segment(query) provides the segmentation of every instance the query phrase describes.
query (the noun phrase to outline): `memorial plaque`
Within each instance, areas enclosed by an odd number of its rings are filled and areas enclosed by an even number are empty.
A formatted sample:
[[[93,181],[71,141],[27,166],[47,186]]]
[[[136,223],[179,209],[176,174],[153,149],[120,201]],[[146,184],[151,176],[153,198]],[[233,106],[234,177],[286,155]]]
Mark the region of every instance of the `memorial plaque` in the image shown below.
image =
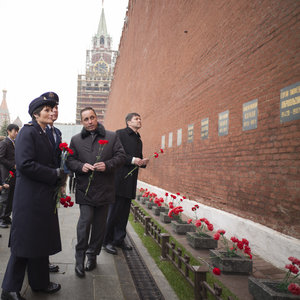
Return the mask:
[[[208,118],[204,118],[206,119],[202,119],[201,122],[201,139],[203,140],[208,138],[209,121],[209,119]]]
[[[172,147],[173,133],[171,132],[169,133],[168,146],[169,148]]]
[[[188,142],[193,142],[194,127],[194,125],[192,124],[190,125],[188,125]]]
[[[161,139],[161,148],[164,149],[165,149],[165,135],[163,135]]]
[[[243,104],[243,131],[245,131],[255,129],[257,128],[258,107],[258,100],[256,99],[254,100],[253,100]]]
[[[223,136],[228,135],[229,121],[229,110],[228,110],[221,113],[219,113],[218,126],[218,134],[219,136]]]
[[[290,121],[300,119],[300,82],[298,82],[294,84],[284,88],[280,90],[280,121],[281,123]]]
[[[177,132],[177,146],[181,145],[182,141],[182,129],[178,129]]]

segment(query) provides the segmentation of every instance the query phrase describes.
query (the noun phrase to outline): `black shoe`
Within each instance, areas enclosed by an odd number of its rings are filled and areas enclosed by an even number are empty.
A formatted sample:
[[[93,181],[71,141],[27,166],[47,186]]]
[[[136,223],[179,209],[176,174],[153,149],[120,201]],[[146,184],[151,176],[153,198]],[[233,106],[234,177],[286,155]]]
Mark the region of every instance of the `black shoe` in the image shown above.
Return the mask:
[[[40,292],[48,294],[52,294],[55,293],[61,289],[61,285],[53,282],[49,282],[48,287],[44,289],[31,289],[35,292]]]
[[[132,250],[132,246],[124,242],[123,242],[119,245],[121,246],[117,246],[123,250]]]
[[[50,264],[49,262],[49,272],[58,272],[59,270],[59,266],[58,265]]]
[[[115,255],[117,255],[117,249],[111,244],[107,244],[105,247],[105,251],[108,253]]]
[[[87,271],[91,271],[96,268],[96,258],[89,258],[87,262],[85,270]]]
[[[2,289],[1,300],[27,300],[21,296],[19,292],[7,292],[3,290]]]
[[[6,222],[1,222],[0,224],[0,228],[8,228],[9,227],[8,224],[4,223]]]
[[[77,276],[81,278],[85,276],[85,273],[83,264],[77,264],[75,267],[75,272]]]

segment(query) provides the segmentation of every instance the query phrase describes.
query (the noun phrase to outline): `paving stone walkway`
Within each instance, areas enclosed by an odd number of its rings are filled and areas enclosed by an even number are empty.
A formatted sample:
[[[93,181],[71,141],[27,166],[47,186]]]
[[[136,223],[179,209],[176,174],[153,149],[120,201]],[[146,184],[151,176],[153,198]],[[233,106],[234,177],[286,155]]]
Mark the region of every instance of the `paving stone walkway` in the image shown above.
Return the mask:
[[[74,272],[75,264],[74,253],[74,249],[76,242],[76,226],[79,214],[79,210],[77,205],[71,208],[64,208],[62,207],[58,209],[62,243],[62,252],[50,257],[51,263],[58,264],[60,269],[58,273],[51,273],[51,281],[61,283],[62,289],[58,292],[52,295],[47,295],[40,293],[34,293],[29,286],[26,277],[24,281],[21,293],[28,300],[53,300],[57,299],[66,300],[138,300],[139,297],[130,273],[129,269],[122,251],[118,250],[118,255],[114,256],[102,251],[97,260],[97,268],[91,272],[86,272],[86,277],[82,279],[77,277]],[[137,235],[129,224],[128,229],[130,236],[152,274],[165,299],[177,299],[175,294],[162,274],[148,254]],[[10,251],[8,247],[9,229],[0,229],[1,238],[0,239],[0,282],[2,282],[7,263],[10,255]]]

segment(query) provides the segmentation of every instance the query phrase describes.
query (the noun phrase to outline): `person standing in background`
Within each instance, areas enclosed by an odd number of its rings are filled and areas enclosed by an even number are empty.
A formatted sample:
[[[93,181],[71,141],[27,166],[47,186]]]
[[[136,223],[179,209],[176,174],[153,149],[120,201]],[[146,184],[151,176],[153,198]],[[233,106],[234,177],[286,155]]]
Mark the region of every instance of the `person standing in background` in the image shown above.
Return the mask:
[[[8,185],[5,185],[0,197],[0,228],[7,228],[11,223],[11,219],[12,205],[14,193],[15,183],[15,175],[10,175],[10,170],[15,174],[16,167],[15,164],[15,140],[19,131],[18,125],[14,124],[9,124],[7,128],[7,136],[4,140],[0,142],[0,165],[1,177],[4,184],[6,179],[10,177]]]
[[[126,228],[130,211],[131,200],[135,198],[138,174],[138,168],[133,172],[131,176],[125,177],[129,172],[133,170],[136,166],[145,168],[149,161],[149,158],[143,158],[142,149],[142,142],[138,131],[142,126],[140,114],[135,113],[130,113],[125,117],[126,128],[118,130],[116,132],[124,148],[126,155],[126,163],[116,171],[115,184],[116,196],[115,203],[110,205],[107,221],[106,232],[103,244],[105,251],[111,254],[117,254],[117,249],[114,247],[119,247],[125,250],[131,250],[132,248],[130,245],[126,244],[124,240],[126,236]]]

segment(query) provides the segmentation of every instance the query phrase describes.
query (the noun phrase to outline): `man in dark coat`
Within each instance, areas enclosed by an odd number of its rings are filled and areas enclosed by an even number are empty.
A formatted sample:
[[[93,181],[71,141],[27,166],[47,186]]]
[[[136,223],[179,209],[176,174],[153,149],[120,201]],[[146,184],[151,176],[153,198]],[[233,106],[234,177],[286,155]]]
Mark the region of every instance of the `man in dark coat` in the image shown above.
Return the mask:
[[[125,119],[127,127],[116,131],[117,134],[120,139],[126,153],[126,162],[124,166],[117,170],[115,182],[116,192],[116,199],[115,203],[110,205],[106,228],[106,232],[103,244],[107,252],[113,254],[117,254],[116,246],[126,250],[131,250],[131,246],[125,243],[126,232],[126,228],[130,211],[131,200],[135,198],[138,174],[138,168],[133,171],[136,166],[145,168],[150,159],[147,158],[143,159],[142,148],[142,142],[138,131],[141,127],[141,118],[139,114],[135,113],[129,113]],[[127,176],[127,174],[132,171],[131,175]]]
[[[96,258],[100,253],[104,236],[107,215],[109,204],[114,203],[114,175],[116,168],[122,165],[125,161],[125,153],[121,143],[115,132],[107,131],[101,124],[97,122],[97,117],[93,108],[88,107],[81,110],[81,120],[83,127],[82,132],[72,137],[70,147],[74,154],[67,157],[67,165],[70,170],[76,174],[76,203],[80,205],[80,215],[77,228],[76,262],[75,271],[77,276],[82,277],[85,275],[85,271],[92,271],[96,266]],[[89,259],[84,270],[84,264],[85,256]]]
[[[10,216],[12,211],[12,203],[14,194],[15,182],[15,175],[10,175],[10,171],[15,173],[15,140],[18,133],[19,129],[18,125],[14,124],[9,124],[7,128],[7,136],[4,140],[0,142],[0,166],[1,176],[4,181],[9,179],[9,188],[2,191],[0,198],[0,228],[7,228],[11,224],[11,220]]]
[[[29,113],[32,117],[32,122],[24,125],[17,137],[15,154],[16,164],[16,184],[13,205],[13,214],[10,239],[11,254],[3,280],[1,299],[24,299],[20,294],[21,289],[25,274],[25,270],[27,269],[29,284],[33,290],[46,293],[53,293],[59,290],[61,286],[50,281],[48,268],[49,256],[58,253],[61,249],[61,243],[57,213],[55,213],[56,202],[55,195],[55,191],[61,175],[60,170],[56,168],[51,144],[45,132],[45,127],[49,122],[55,102],[40,97],[33,100],[29,106]]]

